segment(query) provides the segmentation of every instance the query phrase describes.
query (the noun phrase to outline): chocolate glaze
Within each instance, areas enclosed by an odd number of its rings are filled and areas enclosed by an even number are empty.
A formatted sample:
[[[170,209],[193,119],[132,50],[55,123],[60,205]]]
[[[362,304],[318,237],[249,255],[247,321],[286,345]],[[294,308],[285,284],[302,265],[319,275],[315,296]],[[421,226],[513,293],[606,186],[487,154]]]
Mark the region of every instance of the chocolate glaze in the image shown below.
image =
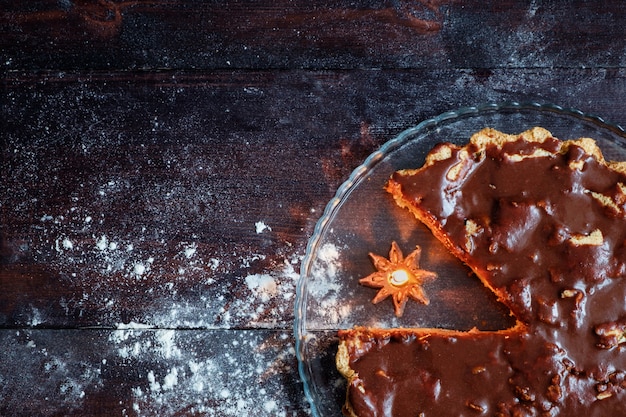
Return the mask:
[[[470,158],[466,158],[458,147],[450,145],[452,157],[434,163],[424,169],[395,173],[391,179],[422,218],[455,254],[469,265],[487,286],[491,287],[518,320],[517,327],[497,332],[461,332],[418,329],[392,331],[357,329],[340,332],[340,339],[349,340],[350,367],[357,373],[348,390],[348,399],[358,417],[379,416],[581,416],[590,417],[626,415],[626,352],[624,347],[626,323],[626,186],[626,176],[586,153],[582,147],[572,145],[560,153],[562,143],[554,138],[542,143],[516,141],[499,147],[490,145],[482,149],[468,144]],[[539,148],[548,151],[551,156],[514,159],[510,155],[531,155]],[[460,163],[462,178],[450,179],[450,171]],[[468,222],[472,225],[469,237]]]

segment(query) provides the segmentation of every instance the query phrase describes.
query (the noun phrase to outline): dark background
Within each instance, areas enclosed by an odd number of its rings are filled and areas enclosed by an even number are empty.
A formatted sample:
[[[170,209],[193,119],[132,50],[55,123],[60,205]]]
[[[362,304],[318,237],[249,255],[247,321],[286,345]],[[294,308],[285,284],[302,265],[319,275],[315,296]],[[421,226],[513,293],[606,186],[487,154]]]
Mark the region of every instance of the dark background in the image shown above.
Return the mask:
[[[625,126],[626,12],[622,1],[339,1],[98,1],[0,1],[0,415],[235,416],[305,416],[310,414],[297,371],[293,331],[295,288],[308,237],[336,189],[370,153],[408,127],[448,110],[488,102],[533,101],[573,107]]]

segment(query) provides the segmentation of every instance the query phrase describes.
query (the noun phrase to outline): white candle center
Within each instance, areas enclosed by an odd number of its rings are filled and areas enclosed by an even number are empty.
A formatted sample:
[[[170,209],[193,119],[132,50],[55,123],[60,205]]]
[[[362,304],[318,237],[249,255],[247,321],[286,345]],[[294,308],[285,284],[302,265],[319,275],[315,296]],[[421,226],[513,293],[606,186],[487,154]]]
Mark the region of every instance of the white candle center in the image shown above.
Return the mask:
[[[404,284],[409,280],[409,276],[407,271],[401,269],[392,272],[390,281],[393,285],[400,286]]]

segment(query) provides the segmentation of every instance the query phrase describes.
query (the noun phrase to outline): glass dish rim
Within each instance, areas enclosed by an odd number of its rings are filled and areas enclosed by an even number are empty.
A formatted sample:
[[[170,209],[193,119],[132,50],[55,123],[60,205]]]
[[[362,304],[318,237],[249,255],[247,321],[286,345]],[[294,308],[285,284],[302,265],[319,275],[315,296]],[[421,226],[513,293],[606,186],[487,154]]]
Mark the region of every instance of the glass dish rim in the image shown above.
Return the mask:
[[[306,318],[306,309],[302,309],[306,304],[305,284],[311,267],[311,260],[320,240],[325,227],[331,219],[343,200],[355,185],[383,158],[406,143],[416,134],[423,130],[435,127],[449,120],[478,115],[482,113],[491,113],[499,111],[525,111],[550,112],[579,119],[609,130],[626,139],[626,130],[621,125],[609,122],[603,117],[574,108],[555,104],[535,101],[521,102],[513,101],[499,103],[489,102],[472,106],[466,106],[445,112],[424,120],[412,127],[405,129],[393,138],[384,143],[379,149],[371,153],[359,166],[355,168],[347,179],[340,185],[332,198],[327,204],[321,216],[316,223],[312,234],[307,243],[305,254],[300,265],[300,270],[296,288],[294,307],[294,321],[295,351],[298,363],[298,371],[303,387],[306,398],[311,408],[312,417],[320,417],[311,390],[311,382],[306,372],[303,354],[303,338],[307,333],[303,326]]]

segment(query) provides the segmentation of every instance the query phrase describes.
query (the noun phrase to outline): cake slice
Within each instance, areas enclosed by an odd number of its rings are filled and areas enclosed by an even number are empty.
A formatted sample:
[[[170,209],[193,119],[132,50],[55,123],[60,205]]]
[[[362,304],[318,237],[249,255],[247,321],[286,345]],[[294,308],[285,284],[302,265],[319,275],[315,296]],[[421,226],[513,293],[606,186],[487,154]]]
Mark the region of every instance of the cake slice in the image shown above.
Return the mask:
[[[535,128],[514,136],[488,128],[473,135],[467,145],[439,144],[429,154],[422,168],[398,171],[392,175],[386,187],[398,205],[411,211],[450,252],[467,264],[481,281],[510,311],[517,321],[513,328],[487,332],[434,329],[383,329],[357,328],[339,332],[338,368],[348,381],[345,415],[361,417],[376,416],[582,416],[626,415],[626,239],[626,163],[607,162],[592,138],[560,141],[544,128]]]

